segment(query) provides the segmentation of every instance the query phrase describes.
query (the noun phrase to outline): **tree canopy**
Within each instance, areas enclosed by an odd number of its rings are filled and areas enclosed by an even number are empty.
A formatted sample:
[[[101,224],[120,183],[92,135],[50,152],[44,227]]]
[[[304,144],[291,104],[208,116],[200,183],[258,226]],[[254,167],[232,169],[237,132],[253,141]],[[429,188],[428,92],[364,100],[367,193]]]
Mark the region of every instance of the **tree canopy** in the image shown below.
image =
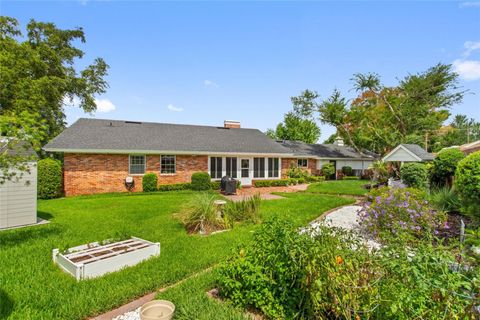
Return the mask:
[[[75,63],[86,54],[75,45],[79,42],[84,44],[86,40],[83,30],[79,28],[68,30],[59,29],[52,23],[38,22],[32,19],[27,25],[25,34],[20,30],[18,21],[13,17],[0,16],[0,135],[15,138],[10,140],[9,147],[17,141],[22,140],[30,144],[38,151],[40,147],[63,130],[65,124],[64,102],[78,99],[80,108],[87,112],[96,111],[95,95],[104,93],[108,87],[105,77],[107,74],[108,66],[102,58],[96,58],[92,63],[79,71]],[[19,166],[18,161],[8,157],[5,153],[1,153],[0,158],[1,169],[5,175],[8,170]]]
[[[320,136],[320,129],[313,118],[315,109],[314,108],[317,103],[318,94],[315,91],[305,90],[299,96],[291,97],[293,108],[293,110],[285,114],[283,122],[278,124],[275,130],[271,129],[267,130],[267,135],[275,139],[284,140],[302,141],[306,143],[316,143]]]

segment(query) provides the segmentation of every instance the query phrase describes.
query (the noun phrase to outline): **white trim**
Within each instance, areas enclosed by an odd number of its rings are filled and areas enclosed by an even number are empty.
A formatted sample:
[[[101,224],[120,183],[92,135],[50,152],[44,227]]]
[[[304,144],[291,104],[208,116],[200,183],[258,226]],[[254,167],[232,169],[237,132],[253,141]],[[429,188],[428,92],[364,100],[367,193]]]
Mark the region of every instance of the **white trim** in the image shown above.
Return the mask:
[[[292,154],[286,153],[265,153],[231,152],[221,152],[199,151],[185,151],[163,150],[129,150],[107,149],[72,149],[50,148],[45,148],[42,150],[49,152],[55,152],[89,154],[130,154],[153,155],[169,154],[182,155],[191,155],[226,156],[241,156],[245,157],[252,156],[259,157],[263,156],[267,157],[296,157]]]
[[[147,159],[145,154],[129,154],[128,163],[128,174],[134,176],[141,176],[145,175],[146,171],[146,167]],[[133,173],[129,172],[131,171],[130,169],[131,161],[130,163],[131,156],[143,156],[144,158],[144,172],[142,173]]]
[[[422,159],[409,150],[401,144],[400,144],[381,159],[385,162],[390,161],[386,159],[390,157],[395,153],[395,152],[401,148],[402,149],[412,156],[417,159],[417,161],[421,162],[422,160]]]
[[[162,176],[172,176],[177,174],[177,164],[176,155],[174,154],[160,154],[159,157],[160,163],[159,174]],[[162,173],[162,156],[173,156],[174,158],[174,173]]]

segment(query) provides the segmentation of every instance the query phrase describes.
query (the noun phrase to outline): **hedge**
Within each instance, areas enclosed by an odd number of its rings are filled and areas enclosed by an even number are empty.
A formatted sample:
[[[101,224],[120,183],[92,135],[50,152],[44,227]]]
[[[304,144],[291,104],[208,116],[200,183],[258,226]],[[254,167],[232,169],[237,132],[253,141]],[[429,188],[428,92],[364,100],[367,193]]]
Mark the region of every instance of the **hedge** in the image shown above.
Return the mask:
[[[159,185],[157,188],[158,191],[170,191],[183,190],[187,190],[191,189],[191,183],[178,183],[174,184],[167,184]]]
[[[333,164],[332,163],[328,163],[323,165],[321,170],[323,175],[329,178],[335,175],[335,168]]]
[[[318,182],[323,181],[325,180],[325,176],[315,176],[311,175],[306,178],[307,183],[308,182]]]
[[[358,180],[361,179],[357,176],[345,176],[344,175],[343,180]]]
[[[62,196],[62,188],[63,180],[62,165],[60,161],[48,158],[38,161],[37,166],[37,173],[38,177],[37,188],[37,194],[38,198],[43,199],[47,199],[56,198]]]
[[[407,186],[415,188],[424,189],[428,188],[428,171],[426,167],[423,163],[406,163],[402,165],[400,171],[401,179]]]
[[[157,190],[157,186],[158,178],[156,174],[154,173],[147,173],[143,176],[142,181],[142,186],[143,192],[153,192]]]
[[[342,168],[342,172],[344,175],[345,176],[352,176],[353,174],[353,170],[351,166],[343,166]]]
[[[198,191],[205,190],[209,190],[212,188],[210,175],[208,173],[204,172],[196,172],[192,174],[191,181],[191,185],[192,189]]]
[[[458,162],[462,160],[465,156],[462,151],[456,148],[451,148],[449,149],[445,149],[439,152],[435,159],[433,161],[433,165],[431,169],[431,177],[432,183],[438,186],[451,185],[452,181]]]
[[[455,188],[461,199],[465,211],[473,213],[477,216],[480,216],[480,150],[469,155],[458,163],[455,175]]]
[[[283,186],[287,186],[290,184],[290,180],[295,180],[293,179],[278,179],[276,180],[254,180],[253,182],[255,187],[266,187]]]

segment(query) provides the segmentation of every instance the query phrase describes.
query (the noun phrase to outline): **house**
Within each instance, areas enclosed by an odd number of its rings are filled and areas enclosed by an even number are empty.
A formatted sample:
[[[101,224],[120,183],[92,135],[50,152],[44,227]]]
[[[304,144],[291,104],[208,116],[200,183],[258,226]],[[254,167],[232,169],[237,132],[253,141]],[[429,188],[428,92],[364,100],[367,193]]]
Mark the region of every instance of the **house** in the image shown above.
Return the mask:
[[[461,151],[466,155],[470,154],[474,152],[480,151],[480,140],[479,140],[459,146],[460,151]]]
[[[333,163],[336,171],[340,170],[345,166],[350,166],[356,176],[361,176],[364,170],[368,169],[371,165],[378,157],[378,155],[369,151],[358,152],[354,148],[344,145],[343,139],[337,138],[333,144],[307,144],[303,142],[295,141],[281,141],[280,143],[294,154],[294,158],[285,160],[295,164],[299,167],[303,167],[313,174],[319,174],[323,165],[329,163]]]
[[[8,138],[0,137],[0,154],[4,154],[14,157],[20,156],[26,160],[25,164],[28,169],[27,171],[11,170],[16,175],[9,179],[5,179],[0,185],[0,229],[11,228],[20,226],[29,225],[37,223],[37,178],[36,155],[33,149],[25,143],[20,141],[10,146]],[[0,176],[4,173],[0,169]]]
[[[381,159],[385,162],[401,162],[402,164],[405,162],[422,162],[431,161],[434,159],[434,155],[428,152],[424,149],[418,145],[414,144],[400,144]]]
[[[296,148],[292,148],[290,144],[277,142],[258,130],[241,128],[240,123],[235,121],[225,121],[222,127],[95,119],[79,119],[45,146],[44,150],[50,152],[62,152],[64,156],[64,191],[67,196],[98,193],[127,191],[126,178],[132,176],[134,184],[131,191],[141,191],[141,179],[144,173],[152,172],[158,174],[158,184],[166,184],[190,182],[192,173],[200,171],[208,172],[213,180],[218,180],[227,175],[237,179],[245,186],[250,186],[254,180],[269,179],[278,179],[285,177],[292,161],[314,173],[318,173],[319,166],[316,161],[337,161],[337,167],[349,161],[371,161],[355,155],[348,147],[321,145],[316,149],[308,153]],[[359,168],[364,168],[368,163],[354,164]]]

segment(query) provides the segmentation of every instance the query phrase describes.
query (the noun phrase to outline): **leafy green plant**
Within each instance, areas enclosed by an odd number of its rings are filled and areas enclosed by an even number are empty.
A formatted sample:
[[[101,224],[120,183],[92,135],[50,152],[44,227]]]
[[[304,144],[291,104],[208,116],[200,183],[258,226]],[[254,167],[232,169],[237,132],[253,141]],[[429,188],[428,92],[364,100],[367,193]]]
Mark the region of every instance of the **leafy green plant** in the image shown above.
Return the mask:
[[[144,192],[152,192],[157,190],[157,186],[158,178],[156,174],[154,173],[146,173],[142,178],[142,188]]]
[[[440,151],[435,158],[432,165],[431,171],[431,179],[433,184],[437,186],[446,186],[444,185],[452,186],[452,177],[454,176],[457,165],[459,161],[466,157],[463,152],[456,148],[448,148]]]
[[[408,186],[413,188],[426,189],[428,188],[428,171],[424,164],[420,163],[416,163],[406,163],[402,165],[400,172],[401,178],[404,183]]]
[[[192,174],[191,181],[191,186],[193,190],[202,191],[208,190],[212,188],[210,175],[208,173],[204,172],[196,172]]]
[[[388,168],[386,163],[382,161],[374,161],[369,169],[370,169],[368,173],[371,177],[372,180],[380,184],[386,183],[389,177],[389,175]]]
[[[294,178],[289,178],[288,180],[287,178],[288,184],[289,185],[297,185],[298,183],[298,179]]]
[[[463,209],[464,211],[472,213],[477,216],[480,216],[480,150],[469,155],[459,162],[455,174],[455,187],[462,201]]]
[[[304,169],[300,168],[295,165],[291,165],[287,172],[287,176],[290,178],[306,178],[310,175],[308,171]]]
[[[38,160],[37,167],[37,192],[38,198],[43,199],[59,198],[62,194],[62,190],[63,178],[62,165],[60,161],[49,158]]]
[[[292,179],[275,179],[273,180],[254,180],[253,182],[255,187],[267,187],[284,186],[288,186],[289,182]]]
[[[162,184],[158,185],[157,190],[160,191],[172,191],[183,190],[187,190],[191,189],[191,183],[178,183],[174,184]]]
[[[449,212],[457,212],[461,207],[461,202],[455,189],[447,186],[440,188],[432,191],[430,195],[430,200],[433,207],[438,210]]]
[[[328,163],[323,165],[321,171],[324,176],[328,179],[333,178],[331,177],[335,175],[335,168],[333,164],[332,163]]]
[[[323,181],[325,180],[325,176],[317,176],[311,175],[306,178],[307,183],[308,182],[318,182]]]
[[[191,233],[199,232],[203,234],[207,233],[207,234],[217,230],[223,229],[229,226],[229,222],[221,216],[218,215],[218,209],[214,202],[217,198],[213,193],[203,192],[196,195],[193,200],[183,212],[177,215],[182,221],[186,228]]]
[[[368,195],[369,201],[365,203],[359,214],[359,223],[368,233],[385,241],[393,237],[405,236],[410,239],[417,238],[425,238],[437,233],[441,227],[449,227],[446,224],[446,213],[433,211],[426,199],[425,201],[425,192],[410,188],[389,188],[385,187],[373,191]]]
[[[353,171],[352,167],[348,166],[343,166],[341,170],[342,170],[342,173],[346,176],[351,176],[353,175]]]
[[[360,178],[356,176],[345,176],[344,175],[343,180],[359,180]]]
[[[235,202],[233,201],[228,202],[224,209],[224,213],[227,217],[229,221],[245,221],[255,223],[260,223],[259,211],[261,202],[260,194],[257,193],[252,196]]]

